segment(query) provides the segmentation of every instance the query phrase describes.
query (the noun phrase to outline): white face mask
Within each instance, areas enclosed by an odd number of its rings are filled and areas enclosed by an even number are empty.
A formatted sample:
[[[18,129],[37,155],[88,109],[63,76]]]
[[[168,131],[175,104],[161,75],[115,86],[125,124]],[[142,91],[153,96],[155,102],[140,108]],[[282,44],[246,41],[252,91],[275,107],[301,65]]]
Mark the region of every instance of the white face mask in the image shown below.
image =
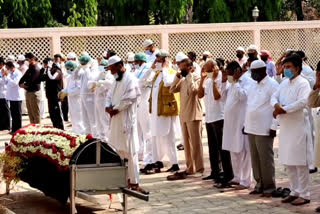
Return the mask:
[[[228,82],[230,83],[234,83],[234,81],[233,76],[229,75],[228,76]]]
[[[209,72],[211,73],[207,73],[207,77],[209,78],[212,78],[213,76],[213,72]]]
[[[162,70],[162,63],[157,62],[156,65],[156,70]]]
[[[69,74],[72,74],[72,71],[71,70],[67,70],[68,75]]]
[[[116,73],[114,74],[113,75],[116,80],[119,76],[118,73]]]
[[[134,68],[137,69],[139,69],[141,67],[137,64],[135,64]]]

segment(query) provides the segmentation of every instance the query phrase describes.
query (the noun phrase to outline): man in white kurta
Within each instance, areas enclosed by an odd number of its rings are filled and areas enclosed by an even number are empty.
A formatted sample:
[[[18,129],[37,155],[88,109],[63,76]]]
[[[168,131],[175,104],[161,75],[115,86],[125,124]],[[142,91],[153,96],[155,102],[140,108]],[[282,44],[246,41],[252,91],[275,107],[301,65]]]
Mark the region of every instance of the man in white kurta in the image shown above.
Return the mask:
[[[284,70],[284,74],[287,78],[280,85],[279,89],[274,94],[271,100],[271,104],[275,109],[273,116],[278,118],[280,124],[279,147],[279,162],[285,165],[289,179],[291,192],[289,196],[282,200],[283,203],[290,203],[294,205],[302,205],[310,202],[310,193],[309,186],[310,182],[308,165],[311,164],[309,145],[310,142],[307,138],[309,130],[307,125],[308,121],[305,116],[308,97],[311,90],[308,81],[300,75],[302,68],[302,60],[298,55],[293,55],[286,58],[283,62]]]
[[[151,127],[152,143],[153,147],[152,152],[153,161],[155,164],[155,171],[160,173],[160,170],[163,166],[163,158],[167,155],[172,166],[169,170],[175,171],[179,169],[178,164],[178,160],[177,151],[175,145],[176,139],[181,136],[181,131],[180,122],[178,116],[159,116],[157,111],[158,107],[158,98],[159,94],[160,84],[163,80],[163,87],[170,87],[172,84],[176,73],[172,72],[171,74],[169,71],[169,65],[167,57],[170,55],[166,51],[160,50],[157,56],[156,62],[146,75],[151,75],[156,72],[156,79],[154,79],[152,91],[151,108],[152,109],[151,116]]]
[[[137,101],[141,94],[138,85],[138,83],[133,73],[126,71],[123,62],[119,56],[113,56],[109,58],[109,63],[108,68],[115,77],[116,81],[115,80],[107,96],[106,111],[110,114],[111,120],[111,130],[109,140],[110,144],[115,148],[121,157],[128,159],[128,170],[129,186],[136,190],[141,191],[141,189],[138,185],[139,181],[139,171],[138,160],[139,142],[137,128]]]
[[[242,69],[236,61],[232,61],[227,67],[228,83],[224,77],[222,83],[222,96],[226,100],[224,112],[224,119],[223,138],[222,149],[225,150],[230,151],[234,177],[233,182],[240,184],[239,188],[249,188],[252,182],[251,167],[251,162],[248,138],[248,136],[244,134],[243,130],[247,105],[247,98],[250,88],[254,82],[247,74],[243,73]]]

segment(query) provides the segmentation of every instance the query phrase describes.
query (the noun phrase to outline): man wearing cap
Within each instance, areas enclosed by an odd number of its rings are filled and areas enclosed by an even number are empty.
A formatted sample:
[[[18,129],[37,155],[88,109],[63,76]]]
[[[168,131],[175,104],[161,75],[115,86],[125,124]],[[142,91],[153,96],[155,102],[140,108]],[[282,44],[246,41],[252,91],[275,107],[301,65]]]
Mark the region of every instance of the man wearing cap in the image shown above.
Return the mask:
[[[253,61],[258,59],[258,47],[256,45],[252,44],[248,47],[247,51],[248,59],[251,61],[249,62],[253,62]]]
[[[151,39],[148,39],[143,42],[143,46],[146,52],[147,58],[147,63],[153,64],[156,58],[156,55],[159,51],[156,47],[154,43]]]
[[[146,75],[155,75],[151,82],[152,86],[151,94],[150,92],[149,110],[151,114],[151,128],[153,151],[152,158],[153,156],[154,170],[156,172],[160,172],[163,167],[163,160],[166,155],[168,156],[171,166],[167,171],[172,172],[179,170],[177,152],[175,145],[176,140],[181,134],[181,129],[178,116],[180,105],[178,95],[168,92],[176,74],[176,71],[169,67],[169,53],[165,50],[161,50],[156,54],[156,59],[151,68]]]
[[[110,113],[111,122],[110,144],[114,146],[121,157],[128,159],[128,167],[129,187],[134,190],[147,194],[149,193],[140,187],[139,186],[139,169],[138,160],[139,142],[137,128],[137,102],[141,94],[139,89],[138,82],[134,74],[125,69],[123,62],[119,56],[114,56],[109,58],[108,63],[108,68],[114,76],[116,80],[113,84],[111,89],[108,94],[106,105],[106,112]]]
[[[128,71],[133,72],[134,72],[134,60],[135,54],[132,52],[128,52],[130,53],[127,53],[126,57],[125,66]]]
[[[45,81],[45,89],[46,95],[48,102],[48,108],[51,121],[52,121],[53,127],[58,128],[64,130],[64,125],[62,116],[61,105],[60,98],[59,100],[58,94],[63,88],[63,79],[62,81],[63,76],[62,72],[60,68],[60,64],[58,62],[54,63],[53,64],[51,60],[52,59],[48,58],[43,61],[44,66],[40,71],[40,75],[41,81]],[[57,59],[61,59],[60,58],[55,55]]]
[[[237,61],[242,68],[243,66],[247,61],[247,57],[245,55],[245,51],[243,47],[239,46],[236,50],[236,57],[237,57],[235,61]]]
[[[65,88],[59,93],[59,97],[61,100],[65,99],[66,95],[68,97],[69,111],[71,119],[72,129],[73,132],[79,134],[84,134],[84,127],[82,119],[82,111],[81,106],[80,89],[81,85],[80,78],[77,78],[76,74],[76,70],[78,66],[78,64],[74,61],[69,61],[65,62],[65,66],[67,70],[67,84]]]
[[[212,56],[210,52],[208,51],[204,51],[202,55],[202,57],[199,62],[200,67],[202,68],[205,63],[206,63],[207,59],[211,58]]]
[[[171,86],[170,91],[172,93],[180,93],[181,105],[180,119],[181,127],[183,135],[184,143],[184,149],[186,161],[186,170],[168,177],[168,180],[173,180],[184,179],[188,175],[197,174],[197,176],[201,176],[204,171],[203,155],[202,140],[201,141],[202,133],[202,117],[203,115],[202,108],[198,94],[198,89],[200,81],[200,76],[193,72],[193,66],[192,62],[189,58],[185,58],[179,63],[179,67],[181,72],[176,74],[176,76]]]
[[[251,63],[251,78],[257,82],[253,83],[248,95],[247,108],[244,126],[245,126],[244,132],[248,134],[251,157],[251,161],[253,173],[253,176],[256,182],[255,189],[249,193],[252,194],[261,194],[265,197],[271,197],[274,190],[276,189],[275,176],[274,156],[273,147],[274,137],[276,136],[277,122],[272,116],[273,108],[270,104],[271,98],[273,94],[278,88],[278,84],[274,79],[270,78],[266,72],[266,65],[264,61],[260,60],[256,60]]]
[[[150,75],[148,76],[145,75],[150,68],[148,63],[147,65],[147,57],[145,53],[138,53],[134,56],[135,70],[135,76],[137,77],[139,86],[141,92],[141,96],[137,104],[137,112],[138,132],[140,144],[139,149],[139,160],[143,160],[144,165],[145,165],[144,169],[141,169],[142,172],[146,172],[146,170],[151,170],[152,158],[152,149],[150,119],[150,115],[148,110],[150,94],[151,90],[151,85],[150,83],[154,77]]]
[[[71,52],[67,54],[67,61],[72,61],[77,62],[77,55],[73,52]]]
[[[243,131],[244,127],[245,114],[247,106],[247,98],[251,87],[254,82],[251,77],[245,74],[240,65],[235,61],[231,61],[228,65],[222,79],[222,89],[221,87],[222,98],[226,99],[224,111],[224,121],[222,150],[230,151],[234,176],[233,183],[240,184],[235,188],[240,189],[249,188],[251,184],[251,166],[249,144],[247,135],[245,135]],[[222,183],[215,186],[223,188],[231,185],[227,183]]]
[[[25,89],[26,91],[26,102],[30,123],[36,124],[40,124],[41,120],[40,115],[40,101],[41,97],[40,84],[41,83],[40,76],[40,67],[37,62],[35,56],[31,53],[26,53],[25,57],[29,64],[29,67],[25,74],[22,77],[19,82],[20,87]]]
[[[91,90],[95,92],[95,105],[96,129],[97,129],[95,137],[99,139],[107,141],[108,140],[109,132],[110,117],[109,116],[105,111],[105,105],[107,97],[108,92],[111,88],[114,81],[114,78],[110,71],[107,71],[108,62],[105,60],[101,60],[100,62],[99,71],[99,75],[97,79],[92,81],[89,81],[88,86]]]
[[[90,68],[90,61],[92,60],[90,56],[88,55],[84,55],[80,57],[79,61],[81,65],[78,68],[75,72],[76,72],[76,78],[80,77],[80,85],[81,83],[80,91],[81,103],[82,115],[82,119],[84,127],[84,133],[87,134],[91,134],[96,137],[96,119],[94,111],[94,107],[95,97],[94,92],[90,89],[88,85],[89,81],[95,81],[98,77],[99,73],[98,70]]]

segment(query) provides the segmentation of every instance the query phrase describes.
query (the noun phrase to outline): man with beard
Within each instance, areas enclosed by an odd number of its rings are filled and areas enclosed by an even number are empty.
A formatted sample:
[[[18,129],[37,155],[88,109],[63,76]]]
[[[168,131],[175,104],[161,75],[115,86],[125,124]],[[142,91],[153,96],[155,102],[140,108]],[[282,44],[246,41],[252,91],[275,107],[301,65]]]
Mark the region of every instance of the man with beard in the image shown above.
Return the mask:
[[[144,194],[148,194],[149,193],[140,187],[139,186],[139,169],[138,160],[139,142],[137,128],[137,101],[141,94],[136,77],[125,68],[122,59],[118,56],[109,57],[108,64],[109,62],[108,68],[114,76],[116,81],[114,82],[110,91],[107,96],[106,111],[111,116],[111,123],[110,144],[116,148],[122,158],[128,159],[128,163],[129,187]]]

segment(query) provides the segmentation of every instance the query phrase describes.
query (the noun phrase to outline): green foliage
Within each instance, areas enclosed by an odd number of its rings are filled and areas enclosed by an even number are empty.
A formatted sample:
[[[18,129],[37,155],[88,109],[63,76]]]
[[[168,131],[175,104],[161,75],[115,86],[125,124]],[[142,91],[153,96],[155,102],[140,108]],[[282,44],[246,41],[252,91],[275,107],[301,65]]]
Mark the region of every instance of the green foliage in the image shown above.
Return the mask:
[[[67,19],[67,23],[72,27],[76,27],[87,26],[85,27],[92,26],[96,26],[97,22],[98,11],[97,6],[98,8],[98,4],[97,0],[73,0],[73,5],[70,9],[70,15]]]

